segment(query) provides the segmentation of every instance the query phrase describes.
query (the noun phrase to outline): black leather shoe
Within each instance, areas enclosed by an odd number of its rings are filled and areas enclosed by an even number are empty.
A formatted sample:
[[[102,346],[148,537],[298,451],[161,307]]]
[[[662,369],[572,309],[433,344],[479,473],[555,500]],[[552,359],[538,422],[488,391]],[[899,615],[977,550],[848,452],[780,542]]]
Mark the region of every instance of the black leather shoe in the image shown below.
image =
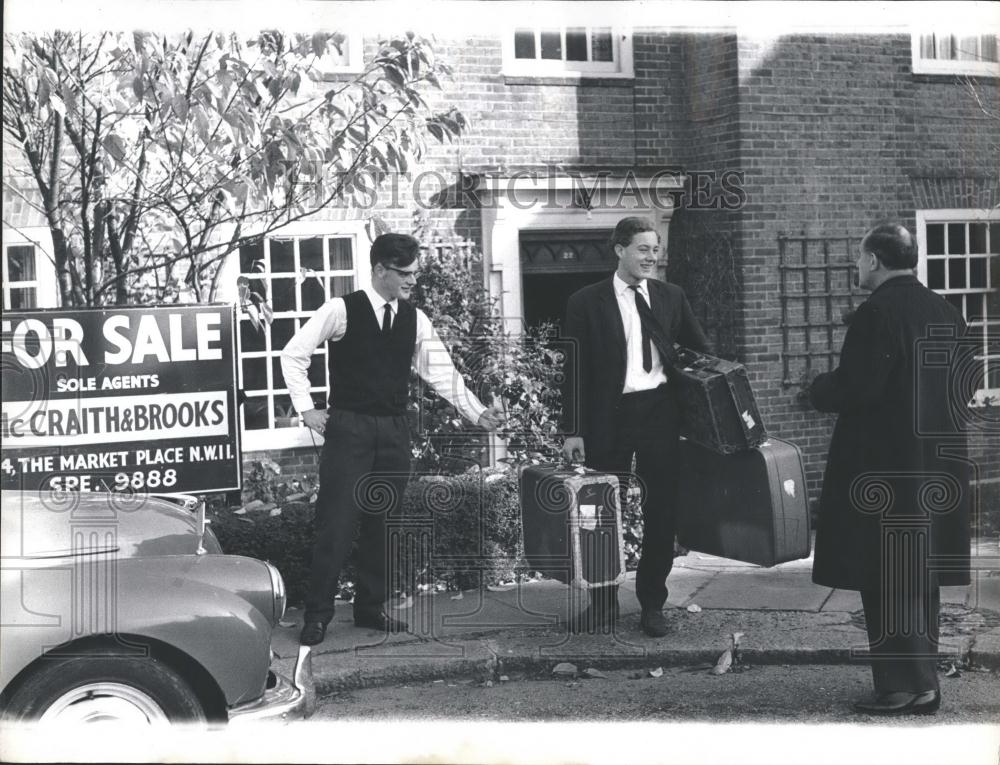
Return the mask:
[[[409,626],[407,622],[392,617],[382,611],[380,612],[366,612],[356,613],[354,617],[354,623],[356,627],[368,628],[385,632],[404,632],[409,630]]]
[[[613,628],[618,620],[618,607],[596,607],[592,604],[576,614],[570,620],[569,625],[571,632],[578,634],[585,633],[593,633],[608,627]]]
[[[640,627],[645,634],[651,637],[662,637],[668,635],[668,625],[665,617],[660,609],[643,609],[640,619]]]
[[[315,621],[310,621],[305,623],[300,635],[300,644],[306,646],[311,646],[319,644],[324,640],[327,627],[326,623]]]
[[[938,711],[941,699],[940,692],[932,690],[917,694],[905,692],[893,692],[877,696],[874,700],[856,702],[852,705],[856,712],[882,716],[912,714],[921,715],[932,715]]]

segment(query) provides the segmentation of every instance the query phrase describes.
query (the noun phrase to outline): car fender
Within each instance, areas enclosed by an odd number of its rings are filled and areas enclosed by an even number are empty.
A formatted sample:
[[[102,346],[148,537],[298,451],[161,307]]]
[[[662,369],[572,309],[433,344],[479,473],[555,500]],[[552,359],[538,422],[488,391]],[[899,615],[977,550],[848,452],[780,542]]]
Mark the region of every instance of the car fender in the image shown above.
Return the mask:
[[[3,608],[3,644],[0,678],[4,685],[44,653],[93,636],[106,636],[126,654],[151,650],[142,638],[163,642],[186,654],[213,677],[229,706],[255,699],[264,692],[270,660],[271,615],[266,616],[251,602],[264,603],[271,584],[265,565],[253,559],[222,555],[145,557],[117,560],[112,556],[85,556],[52,565],[3,570],[5,581],[17,576],[21,582],[4,581],[4,591],[20,592],[21,597]]]

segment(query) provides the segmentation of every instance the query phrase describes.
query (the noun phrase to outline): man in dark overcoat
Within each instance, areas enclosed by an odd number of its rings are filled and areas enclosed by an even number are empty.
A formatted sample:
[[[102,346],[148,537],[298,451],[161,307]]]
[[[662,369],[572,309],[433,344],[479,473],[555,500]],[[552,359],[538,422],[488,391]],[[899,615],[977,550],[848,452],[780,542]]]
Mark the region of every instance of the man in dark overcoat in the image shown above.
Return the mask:
[[[567,364],[563,396],[564,426],[569,436],[562,450],[569,461],[581,460],[598,471],[617,474],[625,487],[633,465],[643,491],[643,542],[636,582],[637,596],[642,609],[641,628],[648,635],[658,637],[667,634],[667,624],[661,610],[669,593],[665,582],[673,564],[675,527],[674,504],[678,442],[678,405],[667,376],[672,369],[675,342],[697,350],[708,350],[709,344],[680,286],[653,279],[659,256],[661,239],[652,224],[641,217],[626,217],[617,224],[611,243],[619,262],[615,275],[575,292],[568,301],[565,331],[575,350]],[[613,626],[618,616],[617,585],[590,590],[590,605],[570,622],[574,631],[594,632],[598,627]]]
[[[969,582],[970,486],[963,430],[972,390],[959,388],[975,375],[958,375],[966,326],[960,311],[916,279],[917,249],[913,235],[900,224],[882,224],[870,229],[861,241],[857,265],[858,285],[873,291],[850,320],[837,369],[815,378],[808,393],[817,410],[838,414],[828,456],[819,509],[813,579],[819,585],[860,591],[869,639],[875,698],[854,703],[857,711],[872,714],[935,713],[941,701],[936,668],[940,586]]]

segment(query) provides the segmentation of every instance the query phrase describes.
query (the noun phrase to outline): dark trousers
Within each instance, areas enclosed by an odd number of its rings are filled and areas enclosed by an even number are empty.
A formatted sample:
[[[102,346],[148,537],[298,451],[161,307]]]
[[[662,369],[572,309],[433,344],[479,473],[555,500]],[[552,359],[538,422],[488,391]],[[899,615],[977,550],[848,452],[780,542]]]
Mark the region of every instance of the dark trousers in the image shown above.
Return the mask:
[[[339,574],[349,557],[355,536],[358,531],[357,578],[354,611],[379,612],[388,596],[387,587],[385,526],[388,514],[398,512],[407,482],[410,466],[410,443],[408,419],[404,416],[386,417],[366,415],[330,408],[320,466],[320,488],[316,505],[315,538],[309,587],[305,602],[305,620],[328,623],[333,615]]]
[[[870,646],[874,689],[877,695],[894,692],[920,693],[940,688],[936,669],[939,631],[940,591],[937,584],[918,588],[900,583],[900,587],[877,587],[860,591]]]
[[[632,473],[633,456],[635,460],[635,471],[642,491],[643,539],[636,581],[637,597],[643,609],[661,609],[669,595],[666,580],[672,568],[674,555],[676,475],[679,439],[676,401],[665,385],[655,390],[626,394],[622,397],[617,413],[617,430],[608,443],[596,443],[591,439],[585,442],[587,466],[599,471],[617,474],[624,490]],[[616,602],[617,586],[591,591],[592,603],[613,606]]]

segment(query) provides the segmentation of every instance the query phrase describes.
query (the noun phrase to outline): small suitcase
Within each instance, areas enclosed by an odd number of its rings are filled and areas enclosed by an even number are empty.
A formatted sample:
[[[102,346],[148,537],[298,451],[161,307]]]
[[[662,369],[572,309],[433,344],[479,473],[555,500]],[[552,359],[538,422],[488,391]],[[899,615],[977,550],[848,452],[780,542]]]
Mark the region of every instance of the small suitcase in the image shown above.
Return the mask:
[[[810,521],[804,468],[800,451],[796,445],[773,437],[755,449],[723,456],[690,440],[681,440],[679,463],[679,483],[677,499],[677,537],[681,546],[710,554],[769,567],[784,562],[808,557],[810,553]]]
[[[616,476],[596,472],[580,467],[549,465],[524,467],[520,475],[522,524],[525,559],[531,568],[577,588],[588,589],[621,583],[625,580],[626,564],[619,498],[619,483]]]
[[[671,382],[675,387],[681,415],[680,431],[682,436],[723,455],[756,447],[766,439],[767,434],[744,367],[737,363],[680,348]]]

